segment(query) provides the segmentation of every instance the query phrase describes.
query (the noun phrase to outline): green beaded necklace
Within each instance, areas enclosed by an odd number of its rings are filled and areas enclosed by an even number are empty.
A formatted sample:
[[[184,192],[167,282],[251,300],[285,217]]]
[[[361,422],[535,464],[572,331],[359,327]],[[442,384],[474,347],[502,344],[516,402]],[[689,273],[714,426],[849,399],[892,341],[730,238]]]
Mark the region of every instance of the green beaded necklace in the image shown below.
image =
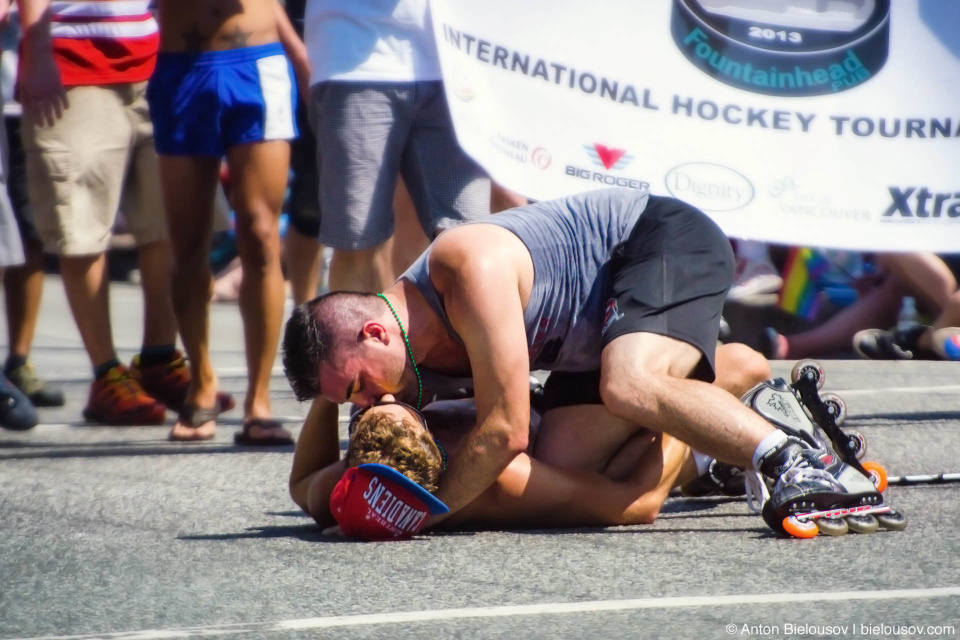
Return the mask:
[[[376,293],[377,297],[380,297],[387,305],[398,324],[404,342],[418,382],[418,398],[416,408],[421,410],[422,394],[422,381],[414,357],[410,343],[401,321],[397,313],[385,295],[381,293]]]

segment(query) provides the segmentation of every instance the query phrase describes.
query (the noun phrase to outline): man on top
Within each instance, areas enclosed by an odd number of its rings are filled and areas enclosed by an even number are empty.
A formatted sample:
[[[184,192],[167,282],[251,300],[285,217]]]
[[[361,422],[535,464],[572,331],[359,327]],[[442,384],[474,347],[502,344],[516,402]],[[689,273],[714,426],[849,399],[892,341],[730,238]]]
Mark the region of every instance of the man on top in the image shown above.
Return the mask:
[[[293,390],[299,399],[318,396],[307,418],[300,445],[336,437],[336,403],[350,402],[365,406],[390,393],[419,405],[426,390],[445,376],[471,376],[476,390],[477,423],[443,477],[436,495],[454,513],[476,498],[528,444],[530,369],[550,370],[556,397],[598,396],[603,405],[588,405],[580,420],[564,420],[553,433],[556,451],[536,451],[539,460],[561,467],[591,468],[594,460],[604,460],[642,427],[670,434],[699,451],[779,481],[764,512],[767,523],[780,532],[794,502],[814,502],[817,509],[878,503],[883,500],[868,479],[832,458],[777,429],[729,393],[711,385],[721,309],[733,276],[733,255],[727,238],[707,216],[680,201],[652,196],[645,191],[603,190],[515,209],[485,221],[445,231],[391,289],[375,296],[337,292],[314,300],[286,328],[283,359]],[[613,414],[619,421],[591,420],[590,410]],[[311,482],[311,475],[291,478],[291,491]]]

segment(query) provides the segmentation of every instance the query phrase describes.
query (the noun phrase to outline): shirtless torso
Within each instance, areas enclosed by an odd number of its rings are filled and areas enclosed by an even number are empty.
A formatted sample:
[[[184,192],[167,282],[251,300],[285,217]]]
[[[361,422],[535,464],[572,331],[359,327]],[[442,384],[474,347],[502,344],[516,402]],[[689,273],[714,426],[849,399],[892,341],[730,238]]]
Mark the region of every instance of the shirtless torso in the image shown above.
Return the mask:
[[[165,52],[193,52],[225,50],[277,42],[280,38],[277,26],[275,0],[160,0],[158,17],[161,29],[161,50]]]

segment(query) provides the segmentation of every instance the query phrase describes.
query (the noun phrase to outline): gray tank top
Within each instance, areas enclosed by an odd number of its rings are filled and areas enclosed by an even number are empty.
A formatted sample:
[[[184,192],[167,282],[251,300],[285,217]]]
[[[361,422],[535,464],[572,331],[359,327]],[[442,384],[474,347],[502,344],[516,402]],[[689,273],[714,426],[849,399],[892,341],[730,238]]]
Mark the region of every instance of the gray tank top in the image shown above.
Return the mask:
[[[513,232],[530,251],[534,268],[534,284],[524,314],[531,370],[591,371],[600,367],[601,333],[606,305],[611,293],[612,282],[608,262],[615,247],[627,238],[647,204],[649,192],[621,189],[608,189],[579,194],[557,200],[540,202],[493,216],[475,224],[494,224]],[[430,280],[429,249],[400,277],[410,281],[418,288],[444,323],[451,338],[463,342],[450,324],[438,294]]]

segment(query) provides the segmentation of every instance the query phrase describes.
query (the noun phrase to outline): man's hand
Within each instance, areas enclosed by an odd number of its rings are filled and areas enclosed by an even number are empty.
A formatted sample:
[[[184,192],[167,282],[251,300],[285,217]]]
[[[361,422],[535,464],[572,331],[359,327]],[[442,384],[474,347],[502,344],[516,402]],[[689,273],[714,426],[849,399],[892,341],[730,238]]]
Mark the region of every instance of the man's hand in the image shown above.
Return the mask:
[[[60,72],[53,58],[52,52],[24,56],[24,60],[21,64],[21,75],[19,81],[19,99],[25,111],[41,126],[53,126],[62,116],[64,111],[69,105],[65,89],[61,80]]]
[[[0,25],[4,25],[8,22],[10,15],[10,0],[0,0]]]

